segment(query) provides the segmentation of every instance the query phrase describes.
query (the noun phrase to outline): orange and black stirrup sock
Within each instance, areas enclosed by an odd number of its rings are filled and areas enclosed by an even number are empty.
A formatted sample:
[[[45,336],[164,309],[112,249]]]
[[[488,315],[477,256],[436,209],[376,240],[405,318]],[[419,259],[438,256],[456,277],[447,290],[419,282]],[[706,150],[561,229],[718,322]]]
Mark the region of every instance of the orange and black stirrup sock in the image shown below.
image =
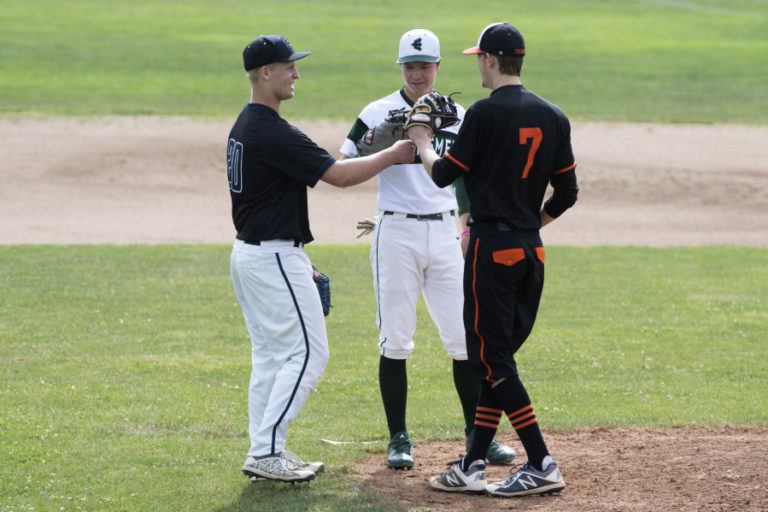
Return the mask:
[[[549,454],[538,424],[530,399],[524,386],[518,377],[511,377],[498,384],[493,390],[496,396],[522,443],[529,461],[535,468],[540,469],[543,458]]]

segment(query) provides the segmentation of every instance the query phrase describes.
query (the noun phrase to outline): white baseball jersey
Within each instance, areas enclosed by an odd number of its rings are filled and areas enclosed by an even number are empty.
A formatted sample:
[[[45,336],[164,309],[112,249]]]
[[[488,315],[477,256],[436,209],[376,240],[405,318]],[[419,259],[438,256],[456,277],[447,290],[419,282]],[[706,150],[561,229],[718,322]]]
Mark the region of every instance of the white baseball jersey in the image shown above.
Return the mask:
[[[378,209],[379,221],[374,231],[370,256],[377,304],[377,324],[380,330],[379,345],[381,355],[391,359],[406,359],[414,348],[413,335],[416,329],[416,308],[419,296],[423,294],[427,306],[448,354],[456,360],[467,360],[463,315],[463,259],[457,234],[455,211],[458,206],[451,187],[437,188],[417,156],[415,163],[394,165],[378,174]],[[358,156],[356,143],[367,130],[387,118],[391,110],[409,112],[414,103],[400,90],[371,103],[364,108],[340,150],[346,157]],[[461,123],[435,133],[432,143],[437,153],[441,156],[451,147]],[[460,120],[464,119],[465,110],[457,104],[457,110]]]
[[[450,187],[440,188],[436,186],[423,167],[417,153],[415,163],[393,165],[378,174],[378,210],[401,212],[416,214],[429,214],[457,209],[456,199]],[[349,157],[358,156],[356,141],[370,128],[387,118],[390,111],[410,111],[413,104],[402,89],[365,106],[352,130],[340,149],[341,153]],[[437,153],[441,156],[450,148],[460,127],[460,123],[444,130],[440,130],[433,139],[433,145]],[[460,121],[464,118],[465,110],[457,103],[457,111]]]

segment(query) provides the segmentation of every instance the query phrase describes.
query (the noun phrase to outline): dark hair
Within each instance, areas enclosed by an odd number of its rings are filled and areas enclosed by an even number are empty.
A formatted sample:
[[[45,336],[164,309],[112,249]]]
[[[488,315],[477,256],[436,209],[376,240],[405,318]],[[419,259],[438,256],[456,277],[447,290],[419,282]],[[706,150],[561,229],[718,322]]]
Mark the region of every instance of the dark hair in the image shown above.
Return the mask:
[[[521,71],[523,60],[523,56],[516,56],[494,55],[497,59],[499,63],[499,70],[501,74],[519,76]]]

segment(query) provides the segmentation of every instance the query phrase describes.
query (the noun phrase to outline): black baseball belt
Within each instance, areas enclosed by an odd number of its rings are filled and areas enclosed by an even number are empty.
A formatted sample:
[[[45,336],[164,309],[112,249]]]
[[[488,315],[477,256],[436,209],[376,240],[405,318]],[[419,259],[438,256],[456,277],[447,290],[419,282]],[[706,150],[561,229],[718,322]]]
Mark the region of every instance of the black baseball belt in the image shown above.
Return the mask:
[[[291,240],[288,239],[284,240],[276,240],[273,241],[277,241],[293,242],[294,247],[300,247],[303,243],[299,240],[295,240],[297,239]],[[244,243],[249,245],[253,245],[260,246],[262,242],[261,240],[243,240]],[[272,241],[274,240],[265,240],[268,241]]]
[[[423,214],[409,214],[405,214],[406,218],[426,221],[429,220],[443,220],[443,213]],[[393,215],[396,213],[392,211],[384,211],[382,215]],[[455,215],[455,211],[450,211],[450,215],[453,216]]]

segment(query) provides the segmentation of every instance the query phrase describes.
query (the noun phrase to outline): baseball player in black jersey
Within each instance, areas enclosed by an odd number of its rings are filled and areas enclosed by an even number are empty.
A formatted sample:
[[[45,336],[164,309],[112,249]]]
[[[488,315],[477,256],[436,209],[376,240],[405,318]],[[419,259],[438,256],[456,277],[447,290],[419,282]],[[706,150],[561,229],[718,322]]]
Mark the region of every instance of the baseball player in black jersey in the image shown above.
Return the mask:
[[[515,356],[533,328],[543,287],[545,254],[539,230],[575,203],[578,192],[568,119],[559,108],[521,86],[520,74],[525,48],[523,37],[514,26],[495,22],[484,29],[476,46],[465,50],[464,54],[476,54],[483,87],[493,90],[490,96],[469,107],[455,143],[441,159],[430,147],[428,127],[410,126],[407,134],[416,143],[425,167],[436,184],[443,187],[463,175],[470,204],[470,237],[464,272],[464,316],[469,360],[481,384],[475,423],[475,436],[467,454],[443,474],[430,479],[430,486],[442,491],[485,492],[500,496],[516,496],[551,493],[562,490],[565,485],[556,462],[550,456],[538,425],[528,394],[518,375]],[[529,461],[504,481],[487,484],[483,457],[495,434],[503,414],[507,416],[525,448]],[[552,184],[553,195],[544,203],[546,187]]]
[[[231,129],[227,149],[227,165],[233,220],[237,233],[231,256],[231,273],[234,287],[252,343],[252,367],[248,395],[250,449],[242,471],[253,480],[305,481],[313,479],[325,466],[319,462],[306,463],[285,449],[287,427],[296,417],[325,370],[329,354],[325,322],[318,290],[313,280],[313,267],[302,247],[313,240],[309,225],[306,187],[312,187],[320,180],[341,187],[362,183],[391,165],[411,162],[415,154],[412,141],[400,141],[390,148],[371,156],[340,162],[279,116],[280,102],[294,97],[294,83],[300,77],[295,63],[310,52],[296,52],[282,35],[259,36],[243,52],[244,67],[251,83],[251,97]]]

